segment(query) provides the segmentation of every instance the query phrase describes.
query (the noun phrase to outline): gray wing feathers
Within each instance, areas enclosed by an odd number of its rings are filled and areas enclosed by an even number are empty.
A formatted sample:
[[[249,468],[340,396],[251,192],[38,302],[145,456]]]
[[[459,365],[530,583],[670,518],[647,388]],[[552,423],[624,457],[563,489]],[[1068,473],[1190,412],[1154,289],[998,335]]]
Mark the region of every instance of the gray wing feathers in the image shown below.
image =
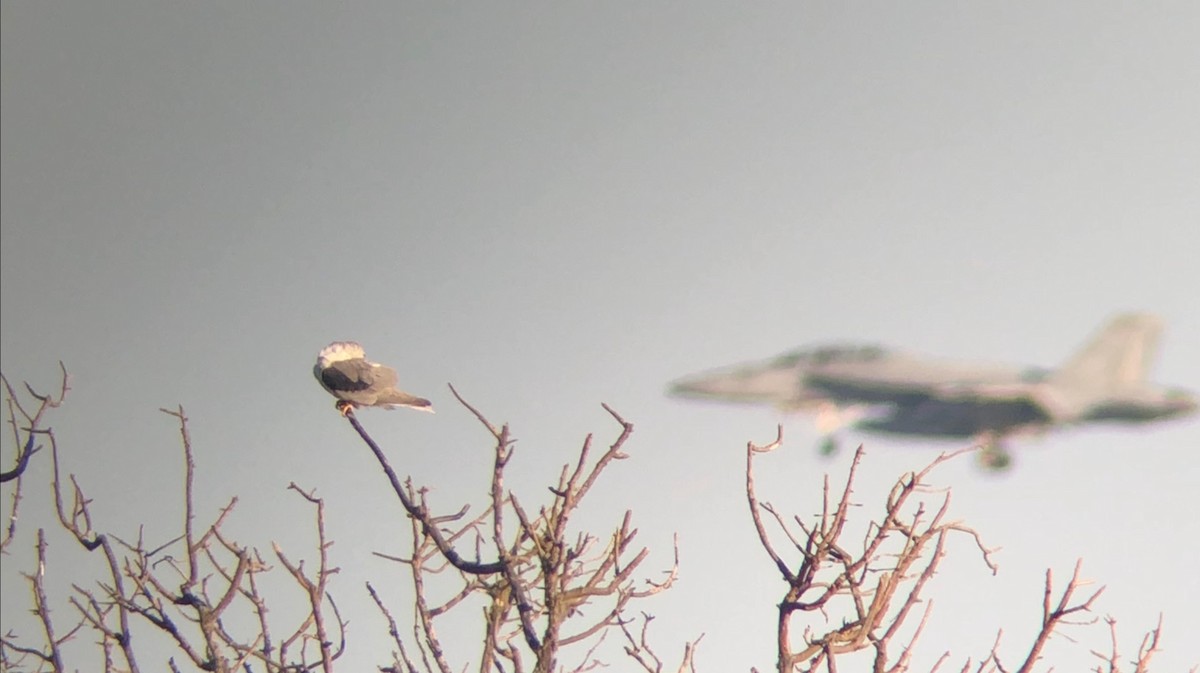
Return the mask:
[[[395,370],[387,366],[376,364],[370,364],[370,371],[365,375],[371,378],[375,388],[380,389],[394,388],[398,382],[398,376]]]
[[[352,359],[331,363],[329,367],[317,372],[317,376],[324,387],[340,399],[364,406],[384,406],[388,407],[403,406],[432,411],[432,406],[429,400],[405,393],[397,389],[398,376],[395,370],[389,367],[372,363],[362,359]]]

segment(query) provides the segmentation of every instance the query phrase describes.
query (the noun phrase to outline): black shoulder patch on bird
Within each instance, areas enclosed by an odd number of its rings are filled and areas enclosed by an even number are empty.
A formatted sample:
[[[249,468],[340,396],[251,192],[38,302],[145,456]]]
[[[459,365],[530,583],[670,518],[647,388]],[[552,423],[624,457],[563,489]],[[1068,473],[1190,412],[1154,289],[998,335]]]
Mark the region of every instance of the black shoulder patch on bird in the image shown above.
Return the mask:
[[[321,371],[321,380],[330,390],[353,392],[368,389],[373,383],[373,374],[371,365],[363,360],[338,361]]]

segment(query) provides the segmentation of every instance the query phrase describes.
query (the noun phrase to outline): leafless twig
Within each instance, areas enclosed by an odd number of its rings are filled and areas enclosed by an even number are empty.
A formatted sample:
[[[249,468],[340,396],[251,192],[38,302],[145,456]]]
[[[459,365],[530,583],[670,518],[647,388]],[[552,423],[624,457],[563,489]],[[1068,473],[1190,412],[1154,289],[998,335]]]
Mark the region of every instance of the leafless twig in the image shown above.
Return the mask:
[[[484,645],[479,661],[480,671],[524,671],[530,658],[535,672],[558,671],[559,652],[564,646],[588,644],[591,653],[609,630],[621,625],[630,602],[668,589],[677,574],[678,557],[664,580],[637,587],[632,578],[650,551],[632,546],[637,533],[629,511],[607,540],[588,533],[572,534],[569,521],[606,468],[627,456],[622,450],[634,427],[608,406],[603,406],[622,429],[608,449],[593,459],[593,436],[587,436],[573,464],[564,465],[549,503],[531,512],[505,485],[505,472],[516,450],[507,425],[495,425],[451,388],[460,403],[486,428],[495,441],[487,510],[488,533],[482,533],[483,515],[468,520],[460,519],[466,508],[449,517],[433,516],[423,496],[399,480],[386,456],[350,412],[348,420],[375,455],[412,523],[414,552],[411,558],[388,556],[409,566],[416,595],[416,644],[423,657],[409,656],[389,611],[375,592],[371,592],[387,621],[397,647],[393,669],[452,672],[434,625],[437,618],[472,594],[486,598]],[[447,598],[440,609],[431,604],[426,577],[441,570],[440,562],[449,563],[461,576],[461,590]],[[469,533],[475,542],[477,560],[482,546],[488,546],[496,561],[469,561],[453,547],[454,540],[463,540]],[[583,607],[608,601],[598,615],[585,621]],[[592,668],[596,663],[587,653],[576,671]]]

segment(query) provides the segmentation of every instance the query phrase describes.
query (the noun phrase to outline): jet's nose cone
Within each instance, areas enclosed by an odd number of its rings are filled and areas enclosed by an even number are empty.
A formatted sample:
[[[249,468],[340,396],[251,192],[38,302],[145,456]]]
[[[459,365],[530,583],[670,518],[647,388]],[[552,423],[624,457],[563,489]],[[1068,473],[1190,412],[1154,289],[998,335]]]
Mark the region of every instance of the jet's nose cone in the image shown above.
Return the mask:
[[[743,365],[691,375],[675,380],[668,385],[668,395],[674,397],[708,399],[729,402],[752,403],[783,403],[796,396],[799,386],[799,374],[794,368],[781,369],[768,366]]]
[[[699,397],[709,397],[729,391],[727,386],[722,386],[720,380],[714,377],[705,375],[692,375],[672,381],[668,386],[668,395],[674,397],[690,398]]]

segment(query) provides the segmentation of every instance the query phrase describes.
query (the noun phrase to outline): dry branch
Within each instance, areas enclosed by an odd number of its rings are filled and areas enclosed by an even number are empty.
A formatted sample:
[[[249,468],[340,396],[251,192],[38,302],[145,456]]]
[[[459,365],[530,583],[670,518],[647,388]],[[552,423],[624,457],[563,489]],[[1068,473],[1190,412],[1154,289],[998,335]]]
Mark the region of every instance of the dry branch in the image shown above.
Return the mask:
[[[881,513],[873,520],[859,546],[844,539],[851,509],[854,478],[864,454],[862,446],[856,451],[843,489],[832,508],[829,481],[825,480],[822,511],[811,524],[796,516],[797,534],[771,504],[759,502],[754,479],[754,458],[777,450],[782,444],[782,427],[778,429],[776,439],[766,446],[746,445],[746,495],[752,520],[762,546],[787,586],[777,612],[777,670],[781,673],[833,669],[841,656],[865,650],[874,650],[874,671],[904,671],[928,616],[928,605],[910,638],[897,655],[891,647],[943,558],[946,535],[952,532],[975,533],[958,523],[945,521],[950,499],[947,492],[936,511],[929,513],[923,501],[910,504],[913,494],[927,490],[926,477],[932,469],[958,454],[942,455],[922,471],[903,476],[888,495]],[[767,512],[798,554],[795,560],[785,559],[769,533],[762,512]],[[802,634],[795,632],[796,623],[802,615],[840,614],[841,625],[815,624],[809,616]],[[979,544],[985,563],[995,571],[990,551]]]
[[[505,485],[505,472],[516,449],[507,425],[496,426],[451,388],[459,403],[487,429],[495,441],[486,514],[470,520],[459,520],[466,508],[448,517],[433,516],[423,496],[417,498],[411,485],[402,485],[384,453],[350,412],[346,417],[376,457],[412,523],[414,553],[411,558],[389,557],[409,565],[415,593],[416,649],[423,653],[420,659],[409,656],[389,610],[376,593],[372,593],[397,646],[391,669],[447,673],[453,670],[435,629],[436,618],[474,594],[484,600],[482,649],[477,661],[480,671],[525,671],[548,672],[558,670],[561,647],[587,645],[584,661],[571,670],[589,670],[599,664],[590,656],[609,630],[623,626],[625,613],[632,602],[669,588],[677,574],[678,556],[665,581],[647,583],[639,589],[632,580],[650,550],[636,547],[630,511],[608,536],[571,532],[570,521],[598,479],[613,462],[627,457],[622,450],[634,427],[608,406],[603,406],[622,429],[604,453],[592,458],[593,437],[589,434],[572,464],[564,465],[549,502],[531,513]],[[460,576],[460,589],[444,601],[442,610],[431,607],[428,577],[442,570],[448,563]],[[474,541],[477,559],[485,546],[495,560],[467,561],[454,547],[454,541],[469,538]],[[604,603],[597,616],[585,619],[583,607]],[[481,529],[486,520],[487,534]]]

